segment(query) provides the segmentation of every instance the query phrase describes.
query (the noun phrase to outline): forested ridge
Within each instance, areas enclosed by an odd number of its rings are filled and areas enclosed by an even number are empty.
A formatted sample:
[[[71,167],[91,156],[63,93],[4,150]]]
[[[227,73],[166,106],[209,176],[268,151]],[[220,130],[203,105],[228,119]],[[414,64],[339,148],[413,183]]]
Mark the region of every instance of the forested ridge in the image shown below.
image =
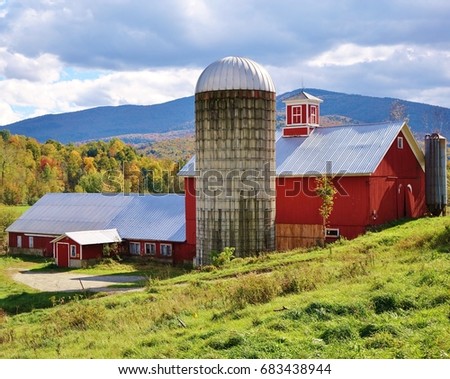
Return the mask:
[[[0,135],[0,203],[8,205],[27,204],[32,204],[45,194],[51,192],[96,192],[159,193],[178,192],[182,191],[182,181],[176,175],[183,162],[160,158],[156,158],[140,153],[133,147],[118,139],[112,139],[108,142],[100,141],[90,142],[83,144],[64,144],[50,139],[44,143],[39,143],[36,139],[25,136],[12,134],[6,130],[1,130]]]

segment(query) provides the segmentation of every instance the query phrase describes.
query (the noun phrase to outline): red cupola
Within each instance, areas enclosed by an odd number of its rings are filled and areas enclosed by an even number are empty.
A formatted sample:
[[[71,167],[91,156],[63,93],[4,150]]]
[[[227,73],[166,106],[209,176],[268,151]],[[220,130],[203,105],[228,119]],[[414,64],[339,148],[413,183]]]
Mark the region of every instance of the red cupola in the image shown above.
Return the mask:
[[[300,136],[305,137],[310,135],[314,128],[319,126],[319,117],[320,103],[324,101],[303,91],[298,94],[284,100],[286,107],[286,124],[283,130],[283,137],[298,137]]]

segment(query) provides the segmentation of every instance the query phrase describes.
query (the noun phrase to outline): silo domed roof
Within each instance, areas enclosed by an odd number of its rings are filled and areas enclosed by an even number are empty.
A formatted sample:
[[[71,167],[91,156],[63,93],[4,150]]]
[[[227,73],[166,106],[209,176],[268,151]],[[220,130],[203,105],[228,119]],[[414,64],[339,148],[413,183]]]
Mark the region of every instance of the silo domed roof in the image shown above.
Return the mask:
[[[226,57],[209,65],[201,74],[197,82],[195,93],[211,91],[236,89],[249,90],[260,90],[264,91],[275,92],[275,88],[272,79],[266,70],[257,63],[247,58],[237,57]]]

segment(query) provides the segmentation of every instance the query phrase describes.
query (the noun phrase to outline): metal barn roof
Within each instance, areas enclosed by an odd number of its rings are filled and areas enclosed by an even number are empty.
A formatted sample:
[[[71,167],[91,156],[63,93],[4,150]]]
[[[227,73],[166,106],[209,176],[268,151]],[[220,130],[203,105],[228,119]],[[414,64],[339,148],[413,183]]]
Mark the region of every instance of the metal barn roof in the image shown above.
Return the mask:
[[[122,239],[138,239],[180,242],[185,241],[185,211],[184,196],[176,194],[152,195],[119,194],[54,193],[45,195],[6,230],[10,232],[22,232],[40,234],[59,235],[70,232],[93,230],[117,229]]]
[[[375,124],[325,127],[317,127],[309,137],[282,137],[281,132],[276,132],[276,176],[311,176],[319,174],[348,175],[370,175],[375,171],[400,131],[402,131],[420,164],[424,167],[424,161],[423,154],[406,123],[381,123]],[[195,176],[195,155],[187,163],[179,172],[179,176]]]
[[[271,78],[267,71],[257,63],[247,58],[229,56],[214,62],[204,69],[197,82],[195,93],[211,91],[239,89],[246,90],[260,90],[264,91],[275,92],[275,87]]]
[[[108,227],[114,227],[118,229],[122,238],[127,239],[138,239],[183,242],[186,240],[185,231],[185,199],[184,195],[172,194],[158,195],[134,196],[132,201],[118,213],[116,217],[109,223]]]
[[[311,100],[314,102],[318,103],[322,103],[324,101],[323,100],[308,93],[303,91],[301,91],[301,92],[293,96],[287,98],[282,101],[286,103],[293,102],[300,100],[300,101],[307,100]]]
[[[110,229],[106,230],[92,230],[86,231],[68,232],[53,240],[52,242],[56,242],[64,238],[64,237],[68,237],[72,240],[83,246],[88,245],[108,243],[121,242],[120,234],[119,236],[117,229]]]
[[[396,137],[402,128],[402,124],[397,123],[381,124],[316,128],[309,137],[283,138],[279,132],[276,137],[276,166],[277,175],[281,176],[300,175],[304,176],[321,174],[360,175],[368,175],[374,172]]]

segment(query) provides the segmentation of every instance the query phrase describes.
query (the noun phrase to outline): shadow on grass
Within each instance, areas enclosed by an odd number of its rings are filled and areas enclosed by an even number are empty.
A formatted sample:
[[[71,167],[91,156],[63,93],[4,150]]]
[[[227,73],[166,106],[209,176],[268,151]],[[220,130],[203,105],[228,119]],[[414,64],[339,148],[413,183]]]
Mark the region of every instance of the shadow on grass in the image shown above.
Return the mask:
[[[43,309],[50,308],[56,305],[67,303],[76,300],[86,299],[96,294],[92,292],[82,292],[78,291],[76,292],[42,292],[30,293],[24,292],[10,295],[0,299],[0,309],[2,309],[9,315],[13,315],[30,312],[36,309]]]
[[[413,218],[402,218],[400,219],[394,220],[383,224],[370,226],[367,229],[368,232],[381,232],[388,229],[406,224],[417,219]]]

